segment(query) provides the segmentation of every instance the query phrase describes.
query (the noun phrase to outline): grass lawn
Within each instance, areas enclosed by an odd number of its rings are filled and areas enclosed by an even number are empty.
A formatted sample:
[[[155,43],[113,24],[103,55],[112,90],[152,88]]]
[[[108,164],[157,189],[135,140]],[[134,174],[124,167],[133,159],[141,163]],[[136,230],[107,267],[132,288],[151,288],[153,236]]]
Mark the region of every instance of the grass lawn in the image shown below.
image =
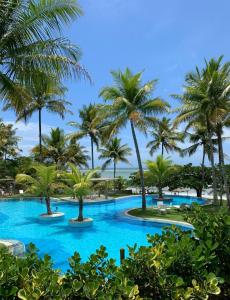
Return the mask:
[[[163,214],[156,209],[149,208],[145,211],[144,211],[140,208],[139,208],[128,211],[130,212],[128,213],[133,216],[147,218],[155,218],[168,219],[178,221],[185,221],[185,217],[189,215],[189,211],[180,211],[182,210],[171,208],[173,209],[169,210],[166,214]],[[208,206],[203,206],[202,209],[211,214],[216,213],[221,209],[223,208],[223,207],[211,205],[206,205]],[[224,201],[224,207],[226,207],[226,201]],[[229,221],[230,219],[230,213],[229,215]]]
[[[169,219],[177,221],[185,221],[184,216],[185,218],[185,213],[179,211],[175,209],[171,209],[169,213],[168,211],[165,215],[161,213],[155,209],[149,208],[145,210],[147,211],[142,211],[141,207],[136,209],[130,210],[129,213],[130,215],[138,217],[151,218],[156,218]]]

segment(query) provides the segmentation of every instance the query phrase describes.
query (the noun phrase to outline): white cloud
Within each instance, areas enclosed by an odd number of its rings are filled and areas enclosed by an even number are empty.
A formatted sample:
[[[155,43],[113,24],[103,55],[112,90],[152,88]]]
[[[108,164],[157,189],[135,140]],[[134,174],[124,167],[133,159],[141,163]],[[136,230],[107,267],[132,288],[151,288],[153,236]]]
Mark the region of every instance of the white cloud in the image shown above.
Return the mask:
[[[5,122],[8,123],[14,124],[14,128],[17,130],[16,133],[21,139],[19,143],[19,148],[22,149],[22,154],[25,155],[29,154],[30,150],[38,143],[38,131],[39,125],[38,127],[38,122],[31,122],[25,123],[21,121],[15,123],[14,121],[9,120]],[[46,124],[42,124],[42,134],[47,134],[51,131],[51,126]]]

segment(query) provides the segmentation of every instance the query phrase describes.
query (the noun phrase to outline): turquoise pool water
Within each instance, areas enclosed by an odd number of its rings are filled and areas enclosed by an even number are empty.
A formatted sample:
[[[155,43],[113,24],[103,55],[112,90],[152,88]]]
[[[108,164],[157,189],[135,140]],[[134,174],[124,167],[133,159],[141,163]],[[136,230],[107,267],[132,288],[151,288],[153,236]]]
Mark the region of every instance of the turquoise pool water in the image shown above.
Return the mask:
[[[5,239],[17,239],[27,244],[31,242],[35,244],[40,250],[39,254],[43,255],[47,253],[52,256],[54,262],[54,266],[65,271],[68,267],[68,258],[76,251],[80,252],[83,262],[101,245],[105,245],[110,256],[119,260],[119,249],[135,243],[139,245],[147,244],[146,239],[146,234],[150,234],[161,233],[163,228],[166,224],[161,223],[143,222],[132,220],[124,216],[123,212],[129,208],[140,207],[141,203],[141,197],[135,197],[131,196],[119,200],[106,203],[94,204],[85,204],[84,211],[84,217],[93,217],[94,221],[92,227],[80,229],[68,227],[68,219],[76,217],[78,209],[77,204],[72,202],[60,202],[52,201],[52,207],[54,211],[58,206],[58,210],[65,213],[65,219],[61,221],[45,223],[38,220],[38,215],[46,211],[45,204],[36,199],[18,200],[9,200],[0,202],[0,238]],[[173,197],[173,204],[176,204],[197,202],[202,204],[204,200],[188,197]],[[147,196],[148,205],[152,205],[152,196]]]

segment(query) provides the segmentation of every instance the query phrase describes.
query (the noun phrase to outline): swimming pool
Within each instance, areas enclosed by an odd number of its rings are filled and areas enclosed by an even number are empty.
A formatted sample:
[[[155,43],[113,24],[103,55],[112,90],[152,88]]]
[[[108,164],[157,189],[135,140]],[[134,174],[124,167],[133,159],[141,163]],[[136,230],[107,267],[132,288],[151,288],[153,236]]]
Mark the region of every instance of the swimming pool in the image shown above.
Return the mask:
[[[46,210],[45,205],[38,200],[33,199],[21,200],[8,200],[0,202],[0,239],[17,239],[27,244],[31,242],[35,244],[39,249],[39,255],[50,254],[54,262],[54,267],[62,269],[64,272],[68,267],[68,259],[75,251],[79,252],[84,262],[101,245],[106,246],[109,256],[119,260],[119,249],[135,243],[139,245],[147,245],[146,234],[162,233],[162,228],[167,224],[161,223],[156,223],[133,220],[124,216],[124,211],[130,208],[140,207],[141,203],[141,196],[129,196],[115,201],[111,201],[107,203],[93,204],[85,204],[84,213],[84,217],[92,217],[94,221],[93,225],[87,228],[72,228],[68,226],[68,219],[75,217],[78,211],[77,204],[72,202],[62,202],[52,201],[52,207],[54,211],[58,205],[58,210],[65,213],[65,219],[57,222],[50,222],[48,223],[39,221],[38,215]],[[202,204],[203,200],[191,197],[173,197],[173,204],[178,205],[182,203],[188,203],[197,202]],[[148,205],[152,205],[152,197],[147,195],[147,201]]]

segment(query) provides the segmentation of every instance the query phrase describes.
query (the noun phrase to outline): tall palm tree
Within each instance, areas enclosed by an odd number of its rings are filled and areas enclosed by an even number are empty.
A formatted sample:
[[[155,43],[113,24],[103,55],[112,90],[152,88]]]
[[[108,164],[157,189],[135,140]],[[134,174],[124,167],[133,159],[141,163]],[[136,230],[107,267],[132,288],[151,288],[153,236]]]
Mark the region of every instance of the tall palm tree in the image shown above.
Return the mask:
[[[210,161],[210,151],[209,138],[207,132],[207,130],[205,126],[201,124],[196,124],[193,128],[193,133],[186,132],[187,137],[188,135],[189,141],[192,145],[182,150],[181,151],[182,156],[184,156],[188,154],[190,156],[194,154],[201,146],[202,148],[202,159],[201,163],[202,181],[204,181],[205,160],[206,154],[208,157]],[[213,152],[216,153],[218,149],[214,146],[217,144],[217,140],[214,138],[212,138],[213,148]]]
[[[39,136],[39,148],[40,162],[42,159],[42,111],[46,110],[52,113],[58,114],[62,118],[64,118],[65,113],[70,112],[66,107],[72,103],[64,100],[63,97],[66,90],[55,78],[49,77],[42,73],[36,73],[33,77],[32,83],[29,90],[27,90],[30,99],[29,103],[25,102],[25,106],[19,107],[16,109],[17,117],[18,115],[17,121],[22,119],[27,122],[29,118],[31,118],[34,113],[38,111]],[[10,108],[13,102],[9,102],[5,105],[4,109]]]
[[[155,184],[158,189],[158,191],[159,199],[163,199],[163,189],[164,185],[168,179],[173,173],[176,169],[176,168],[177,167],[173,166],[172,161],[168,159],[164,159],[162,155],[158,155],[160,156],[157,156],[156,161],[147,161],[146,164],[148,169],[147,174],[151,180]]]
[[[218,60],[212,59],[209,61],[205,61],[205,67],[201,70],[197,67],[195,72],[187,74],[186,81],[187,85],[185,88],[185,92],[182,98],[184,103],[180,114],[177,120],[188,120],[190,125],[195,122],[200,121],[200,118],[204,120],[207,129],[210,147],[210,157],[212,168],[213,185],[214,195],[214,201],[216,204],[218,199],[217,194],[217,185],[214,161],[212,136],[217,129],[219,132],[218,148],[220,160],[220,170],[224,183],[224,187],[229,207],[230,207],[230,197],[229,188],[224,166],[224,156],[222,138],[222,120],[226,118],[229,114],[230,108],[230,63],[222,64],[222,56],[217,59]]]
[[[131,148],[126,144],[121,145],[121,139],[120,139],[116,137],[112,139],[105,145],[105,148],[100,149],[101,155],[100,153],[99,159],[105,159],[107,160],[103,163],[102,168],[103,170],[107,168],[106,167],[112,163],[113,163],[114,173],[114,179],[116,176],[116,167],[118,162],[122,162],[129,163],[128,159],[126,157],[130,155],[131,155]]]
[[[150,148],[150,153],[152,156],[154,152],[160,148],[161,148],[161,155],[164,156],[164,151],[165,149],[167,153],[170,151],[175,151],[180,152],[181,148],[177,146],[177,142],[183,142],[183,138],[184,138],[183,134],[176,131],[174,127],[171,123],[170,119],[164,117],[160,120],[157,120],[155,125],[153,127],[153,131],[151,131],[151,136],[154,138],[147,145],[148,148]]]
[[[96,174],[97,170],[89,170],[84,174],[75,166],[71,163],[68,164],[69,169],[70,167],[71,173],[67,172],[63,173],[62,177],[68,186],[73,190],[74,194],[78,199],[79,203],[79,209],[78,218],[75,220],[81,222],[84,220],[83,214],[83,211],[84,197],[88,195],[90,193],[92,186],[92,180],[91,182],[92,176]]]
[[[78,130],[77,131],[70,134],[69,133],[69,138],[72,139],[79,139],[88,136],[90,137],[91,147],[91,155],[92,169],[94,169],[94,144],[98,147],[102,131],[105,126],[105,123],[102,118],[102,114],[100,113],[100,109],[101,105],[89,104],[87,107],[85,104],[81,110],[79,110],[79,116],[81,121],[80,123],[76,122],[69,122],[69,126],[70,125]]]
[[[113,102],[105,107],[110,115],[111,125],[111,136],[121,128],[126,126],[128,122],[130,124],[137,157],[141,181],[142,197],[142,209],[146,210],[146,205],[145,188],[142,163],[135,128],[147,134],[147,127],[157,120],[153,115],[165,112],[168,104],[159,98],[152,98],[152,93],[155,87],[156,81],[155,79],[144,84],[141,83],[142,72],[134,74],[127,68],[123,74],[121,71],[114,72],[116,71],[111,72],[115,85],[103,88],[100,94],[105,101],[109,101]]]
[[[88,76],[87,73],[78,63],[81,55],[79,48],[71,43],[68,39],[61,37],[61,28],[63,24],[68,24],[73,20],[80,16],[82,12],[76,1],[57,0],[53,1],[49,0],[31,0],[29,1],[19,0],[0,1],[0,13],[1,17],[0,22],[0,63],[1,67],[0,72],[0,96],[4,100],[12,101],[12,105],[16,107],[21,106],[28,98],[27,93],[24,89],[24,86],[31,86],[31,77],[39,71],[46,74],[51,74],[57,76],[60,80],[67,77],[83,75]]]
[[[54,192],[54,191],[58,186],[62,186],[63,185],[57,183],[57,171],[55,166],[45,166],[41,164],[38,164],[33,166],[33,168],[36,172],[34,177],[31,176],[26,174],[18,174],[16,177],[16,183],[20,184],[24,184],[28,187],[26,191],[40,197],[44,197],[46,202],[47,214],[52,216],[52,212],[50,202],[50,198]]]
[[[72,141],[67,141],[64,131],[58,127],[51,130],[50,136],[46,135],[42,135],[43,146],[42,151],[43,161],[49,163],[55,163],[60,170],[69,162],[73,163],[79,167],[88,167],[87,160],[89,157],[85,148],[75,141],[71,140]],[[39,156],[40,151],[39,146],[35,146],[32,150],[32,152],[35,158]]]

